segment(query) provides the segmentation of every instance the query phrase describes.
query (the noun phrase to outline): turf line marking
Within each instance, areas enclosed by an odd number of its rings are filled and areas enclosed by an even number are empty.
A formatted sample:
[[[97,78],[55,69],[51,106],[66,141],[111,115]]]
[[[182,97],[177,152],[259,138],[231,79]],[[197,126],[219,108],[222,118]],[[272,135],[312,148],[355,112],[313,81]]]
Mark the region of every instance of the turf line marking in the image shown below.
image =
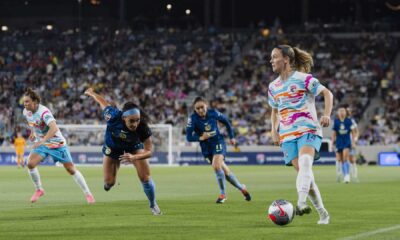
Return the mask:
[[[385,228],[383,228],[368,232],[366,232],[359,234],[343,238],[337,239],[340,240],[350,240],[357,239],[365,237],[370,237],[370,236],[385,232],[389,232],[395,230],[400,229],[400,225],[396,225],[391,227]]]

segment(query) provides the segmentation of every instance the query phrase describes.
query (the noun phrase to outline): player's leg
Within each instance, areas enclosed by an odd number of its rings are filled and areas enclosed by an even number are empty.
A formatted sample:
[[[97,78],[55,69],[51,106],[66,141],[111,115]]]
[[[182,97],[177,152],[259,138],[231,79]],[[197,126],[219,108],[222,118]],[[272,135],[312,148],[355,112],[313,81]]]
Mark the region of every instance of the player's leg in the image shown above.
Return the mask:
[[[116,181],[117,173],[119,169],[120,165],[120,161],[118,160],[116,160],[109,156],[104,155],[103,160],[103,168],[104,186],[104,190],[107,191],[108,191],[115,185]]]
[[[22,159],[21,156],[21,152],[20,151],[16,151],[17,165],[18,168],[20,168],[22,162],[21,159]]]
[[[212,160],[212,166],[214,170],[219,188],[220,190],[220,194],[216,202],[217,203],[222,203],[226,201],[225,179],[225,174],[223,168],[222,169],[224,159],[224,155],[220,154],[215,154],[217,155],[213,155]]]
[[[71,155],[67,146],[62,146],[64,147],[49,150],[49,154],[53,157],[54,160],[59,162],[62,163],[67,172],[70,174],[79,187],[80,187],[84,194],[88,203],[90,204],[95,203],[95,200],[88,186],[84,177],[80,171],[76,169],[75,165],[73,163]]]
[[[251,201],[251,196],[246,187],[244,184],[241,184],[235,175],[229,168],[224,161],[222,164],[222,168],[224,172],[226,180],[230,183],[235,187],[241,191],[244,196],[246,201]]]
[[[138,176],[142,184],[143,188],[144,191],[148,199],[149,203],[149,205],[154,216],[155,215],[160,215],[162,214],[160,209],[157,204],[156,200],[155,191],[155,184],[152,178],[151,177],[150,170],[150,166],[148,162],[148,159],[140,159],[142,160],[137,160],[133,163],[136,169],[137,173]],[[143,151],[144,150],[138,150],[136,153]]]
[[[35,149],[30,153],[30,154],[28,158],[28,171],[36,190],[35,191],[30,200],[33,203],[37,201],[40,197],[44,195],[45,192],[42,186],[41,178],[37,166],[47,155],[45,152],[41,151],[40,147]]]
[[[350,167],[350,175],[353,181],[355,182],[359,182],[358,177],[358,172],[357,165],[355,157],[356,153],[356,149],[354,148],[353,147],[350,151],[349,155]]]
[[[341,181],[341,177],[344,176],[343,171],[342,173],[343,161],[342,150],[338,150],[336,153],[336,178],[337,182],[339,182]]]
[[[344,183],[349,183],[350,181],[350,171],[349,154],[349,148],[344,148],[342,152],[343,162],[343,164],[342,168],[344,179]]]

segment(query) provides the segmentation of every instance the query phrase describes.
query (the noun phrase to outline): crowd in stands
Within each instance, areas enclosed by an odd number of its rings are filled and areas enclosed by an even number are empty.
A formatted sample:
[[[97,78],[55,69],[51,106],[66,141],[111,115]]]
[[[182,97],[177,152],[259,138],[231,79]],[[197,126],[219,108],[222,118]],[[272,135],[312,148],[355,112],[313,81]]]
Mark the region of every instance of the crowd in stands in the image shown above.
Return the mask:
[[[21,97],[26,87],[33,87],[41,95],[43,104],[52,110],[59,123],[79,123],[101,124],[101,110],[93,101],[83,96],[84,90],[90,86],[103,95],[113,104],[120,106],[127,101],[137,102],[149,115],[153,123],[170,123],[183,131],[193,98],[196,94],[208,97],[211,105],[229,116],[235,129],[239,145],[267,145],[272,143],[270,132],[270,110],[267,104],[267,84],[276,77],[269,66],[270,52],[276,44],[289,44],[309,51],[314,57],[313,75],[334,93],[336,106],[346,103],[351,105],[355,119],[361,121],[365,110],[382,85],[381,80],[386,78],[394,52],[392,46],[398,45],[398,39],[383,34],[366,34],[343,37],[324,34],[282,34],[262,35],[257,32],[208,32],[201,29],[188,31],[173,29],[161,29],[151,32],[134,32],[129,29],[112,30],[108,29],[93,29],[87,32],[79,34],[71,32],[40,32],[18,31],[3,33],[0,37],[0,136],[10,142],[18,126],[23,125],[21,114],[23,107]],[[386,107],[379,109],[360,140],[360,144],[366,145],[378,143],[383,144],[399,142],[399,97],[395,87],[382,90]],[[74,144],[96,145],[103,140],[94,133],[85,139],[73,134],[67,137]],[[233,66],[229,76],[221,81],[220,77],[229,66]],[[392,86],[396,77],[389,76]],[[242,56],[241,50],[248,47]]]

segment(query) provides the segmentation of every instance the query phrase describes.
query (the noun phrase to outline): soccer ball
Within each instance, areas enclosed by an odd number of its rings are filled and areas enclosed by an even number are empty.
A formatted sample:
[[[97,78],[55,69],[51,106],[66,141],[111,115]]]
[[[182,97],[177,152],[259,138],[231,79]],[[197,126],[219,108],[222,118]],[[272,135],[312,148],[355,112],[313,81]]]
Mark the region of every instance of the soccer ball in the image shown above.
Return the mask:
[[[290,202],[286,200],[280,199],[281,200],[277,200],[273,201],[268,210],[268,215],[271,220],[276,224],[281,226],[289,224],[293,219],[295,215],[295,210],[293,206]]]

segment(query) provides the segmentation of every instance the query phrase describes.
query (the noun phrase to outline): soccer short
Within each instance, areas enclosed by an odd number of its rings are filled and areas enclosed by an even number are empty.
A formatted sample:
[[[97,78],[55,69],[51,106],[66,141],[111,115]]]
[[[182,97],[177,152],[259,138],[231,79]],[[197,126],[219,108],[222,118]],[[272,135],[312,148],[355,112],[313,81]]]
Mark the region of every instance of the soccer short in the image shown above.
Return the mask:
[[[24,148],[16,148],[15,151],[16,149],[16,154],[19,155],[23,155],[25,151]]]
[[[351,145],[352,144],[345,144],[347,145],[336,146],[336,152],[338,153],[342,153],[344,149],[349,149],[351,155],[352,150]]]
[[[212,163],[213,156],[219,154],[223,155],[225,158],[226,152],[226,145],[225,141],[218,141],[216,142],[201,142],[201,146],[202,154],[207,162]]]
[[[296,158],[297,158],[299,154],[299,150],[304,146],[310,146],[314,147],[315,151],[314,161],[319,159],[319,151],[322,143],[322,139],[321,137],[314,134],[308,133],[296,139],[286,142],[282,143],[281,146],[284,156],[285,165],[290,166],[292,166],[292,161]]]
[[[108,145],[103,145],[102,152],[104,155],[110,157],[115,160],[119,160],[119,157],[125,153],[134,153],[139,150],[144,149],[144,147],[143,143],[139,143],[141,144],[136,144],[133,149],[126,150],[122,149],[113,148],[106,146]]]
[[[73,162],[72,159],[70,152],[67,146],[65,146],[57,148],[49,148],[43,145],[40,145],[40,146],[32,150],[32,152],[38,154],[43,157],[43,159],[50,155],[53,159],[56,162],[65,163],[69,163]]]

